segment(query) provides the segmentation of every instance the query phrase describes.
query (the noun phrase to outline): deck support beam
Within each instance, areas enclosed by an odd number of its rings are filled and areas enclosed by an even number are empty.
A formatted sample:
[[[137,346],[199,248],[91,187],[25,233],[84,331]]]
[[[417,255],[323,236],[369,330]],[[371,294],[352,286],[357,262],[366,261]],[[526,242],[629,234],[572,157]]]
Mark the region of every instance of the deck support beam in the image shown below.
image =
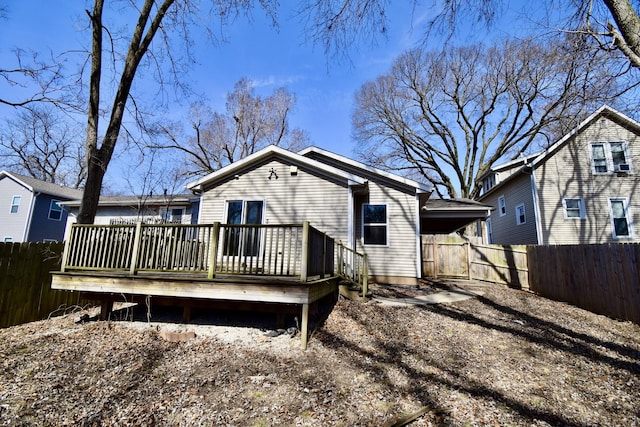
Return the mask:
[[[113,309],[114,302],[110,299],[106,300],[104,300],[101,305],[100,320],[105,321],[103,320],[108,320],[109,316]]]
[[[307,303],[302,304],[301,337],[301,345],[302,349],[306,350],[307,346],[308,338],[308,328],[309,308],[309,304]]]

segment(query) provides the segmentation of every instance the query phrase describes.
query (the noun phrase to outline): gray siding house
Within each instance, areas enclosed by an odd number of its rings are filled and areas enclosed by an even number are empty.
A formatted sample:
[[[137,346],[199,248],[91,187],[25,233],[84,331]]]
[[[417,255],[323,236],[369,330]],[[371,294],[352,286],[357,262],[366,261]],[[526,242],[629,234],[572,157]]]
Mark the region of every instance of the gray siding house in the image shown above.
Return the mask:
[[[309,221],[311,225],[351,248],[368,255],[370,276],[378,283],[414,284],[421,275],[420,248],[420,221],[421,209],[431,194],[431,188],[415,181],[373,168],[347,158],[313,147],[294,153],[275,146],[270,146],[239,161],[206,176],[188,185],[189,189],[201,195],[198,218],[200,223],[288,224]]]
[[[486,222],[486,229],[492,243],[505,244],[571,244],[640,242],[638,223],[640,211],[640,199],[637,195],[640,177],[640,123],[607,106],[603,106],[561,139],[544,151],[494,167],[483,178],[483,192],[478,200],[495,208]]]
[[[34,178],[0,170],[0,232],[0,239],[4,242],[62,241],[68,213],[59,203],[65,201],[76,199],[82,197],[82,191],[61,186],[38,180]]]

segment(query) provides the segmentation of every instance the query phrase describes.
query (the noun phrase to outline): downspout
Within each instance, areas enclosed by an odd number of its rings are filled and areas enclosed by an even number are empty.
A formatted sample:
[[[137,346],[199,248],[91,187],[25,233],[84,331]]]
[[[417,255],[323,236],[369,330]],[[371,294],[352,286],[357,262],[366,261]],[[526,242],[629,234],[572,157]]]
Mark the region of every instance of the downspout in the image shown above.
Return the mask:
[[[422,276],[422,265],[421,244],[420,221],[420,202],[419,197],[420,193],[416,191],[415,200],[415,208],[416,216],[415,220],[416,228],[415,226],[416,256],[416,278],[421,280]]]
[[[543,244],[541,217],[539,202],[538,192],[536,180],[535,175],[535,171],[532,166],[528,166],[532,168],[530,174],[531,189],[533,201],[534,209],[536,230],[537,244]]]
[[[30,231],[33,211],[36,199],[41,193],[42,192],[35,192],[32,196],[30,205],[27,217],[27,222],[26,220],[24,235],[22,240],[23,242],[27,242]]]

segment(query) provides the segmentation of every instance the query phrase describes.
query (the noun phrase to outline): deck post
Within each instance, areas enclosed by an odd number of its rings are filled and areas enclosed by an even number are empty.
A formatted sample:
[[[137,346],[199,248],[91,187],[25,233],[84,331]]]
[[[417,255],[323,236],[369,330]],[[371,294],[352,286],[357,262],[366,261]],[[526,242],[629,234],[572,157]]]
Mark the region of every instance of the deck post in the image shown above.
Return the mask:
[[[135,276],[136,272],[136,268],[139,250],[140,249],[141,239],[142,231],[141,233],[142,226],[142,222],[136,222],[136,228],[134,238],[134,243],[131,257],[130,274]]]
[[[303,221],[302,241],[301,268],[300,278],[300,282],[306,282],[308,275],[309,249],[309,221]]]
[[[69,255],[71,243],[73,241],[73,237],[75,233],[75,224],[72,224],[70,229],[69,236],[68,240],[66,241],[64,246],[62,258],[60,271],[65,273],[65,269],[68,262]]]
[[[338,265],[336,266],[338,275],[343,276],[344,276],[343,265],[343,246],[341,242],[341,241],[337,243],[338,255]]]
[[[210,239],[209,248],[209,255],[208,278],[212,280],[215,276],[215,271],[217,252],[219,239],[220,223],[218,222],[214,222],[212,232]]]
[[[307,347],[308,337],[308,327],[309,307],[309,303],[302,304],[302,308],[301,335],[301,346],[304,351]]]
[[[367,254],[363,254],[362,283],[362,293],[363,291],[362,297],[365,298],[368,292],[368,258]]]

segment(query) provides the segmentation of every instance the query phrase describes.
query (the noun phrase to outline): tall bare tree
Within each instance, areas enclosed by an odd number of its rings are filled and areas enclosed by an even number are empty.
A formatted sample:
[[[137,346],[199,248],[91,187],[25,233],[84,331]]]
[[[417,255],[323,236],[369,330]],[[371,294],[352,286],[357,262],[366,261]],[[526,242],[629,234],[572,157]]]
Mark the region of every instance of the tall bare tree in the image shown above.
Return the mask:
[[[168,143],[151,145],[150,148],[170,149],[180,151],[186,155],[185,175],[201,175],[212,172],[249,155],[262,148],[271,144],[294,150],[302,148],[307,144],[308,139],[305,133],[297,128],[291,129],[289,123],[290,116],[295,103],[295,96],[283,88],[277,88],[271,96],[263,97],[256,94],[251,80],[243,78],[237,82],[233,91],[227,94],[226,111],[222,113],[212,111],[201,104],[193,104],[191,112],[191,126],[193,135],[182,137],[178,126],[159,125],[159,134],[167,139]]]
[[[58,110],[50,106],[40,106],[20,111],[15,118],[8,119],[0,129],[0,151],[3,167],[16,172],[25,174],[44,181],[75,188],[79,188],[83,183],[86,177],[86,167],[83,142],[79,136],[81,128],[60,114]]]
[[[107,58],[118,58],[120,53],[115,51],[114,38],[109,38],[110,44],[104,45],[103,36],[107,30],[104,15],[105,0],[94,0],[93,10],[87,12],[91,25],[92,37],[86,143],[88,170],[86,183],[78,217],[78,223],[93,223],[104,176],[118,141],[135,77],[143,60],[147,59],[148,64],[157,64],[164,59],[168,60],[170,69],[174,74],[175,82],[179,84],[182,77],[177,59],[171,55],[177,54],[172,38],[179,37],[184,41],[180,54],[189,58],[191,42],[188,29],[204,16],[199,3],[187,0],[145,0],[141,2],[130,1],[130,5],[119,11],[128,14],[135,13],[136,19],[132,32],[128,37],[129,43],[122,63],[112,64],[116,74],[114,79],[117,83],[112,100],[107,106],[101,104],[101,97],[104,93],[102,79],[104,68],[105,48],[108,53]],[[250,13],[255,3],[242,0],[224,0],[210,3],[210,17],[218,19],[218,28],[227,25],[241,13]],[[277,1],[264,0],[256,3],[273,18]],[[104,126],[100,126],[101,108],[107,108],[109,118]],[[212,34],[215,32],[215,24],[211,21],[206,23]],[[102,128],[105,132],[100,135]]]
[[[529,9],[525,19],[529,22],[539,16],[538,26],[543,32],[554,31],[585,34],[596,40],[598,48],[609,52],[615,51],[624,55],[632,67],[640,68],[640,5],[637,0],[546,0],[539,2],[523,3]],[[387,0],[305,0],[303,9],[303,19],[310,23],[308,34],[310,39],[323,46],[326,52],[333,53],[344,51],[360,40],[369,36],[374,42],[377,36],[386,34],[390,25],[388,9],[394,6]],[[431,13],[423,29],[425,45],[433,34],[453,36],[458,30],[468,28],[470,24],[490,28],[503,14],[508,6],[514,5],[507,0],[437,0],[427,3],[432,7],[425,11],[424,2],[413,0],[414,12],[422,14]],[[550,21],[548,17],[558,18],[560,14],[560,20]]]
[[[605,102],[613,103],[627,87],[619,88],[617,77],[607,65],[606,56],[583,47],[584,38],[571,36],[569,40],[551,40],[545,44],[530,40],[506,42],[502,45],[486,48],[479,45],[451,49],[443,53],[418,49],[401,54],[388,73],[362,86],[356,96],[356,109],[354,115],[355,136],[360,142],[360,153],[370,162],[390,169],[412,171],[433,183],[440,196],[475,198],[482,187],[477,179],[498,161],[516,158],[522,154],[544,146],[574,125],[580,118]]]

